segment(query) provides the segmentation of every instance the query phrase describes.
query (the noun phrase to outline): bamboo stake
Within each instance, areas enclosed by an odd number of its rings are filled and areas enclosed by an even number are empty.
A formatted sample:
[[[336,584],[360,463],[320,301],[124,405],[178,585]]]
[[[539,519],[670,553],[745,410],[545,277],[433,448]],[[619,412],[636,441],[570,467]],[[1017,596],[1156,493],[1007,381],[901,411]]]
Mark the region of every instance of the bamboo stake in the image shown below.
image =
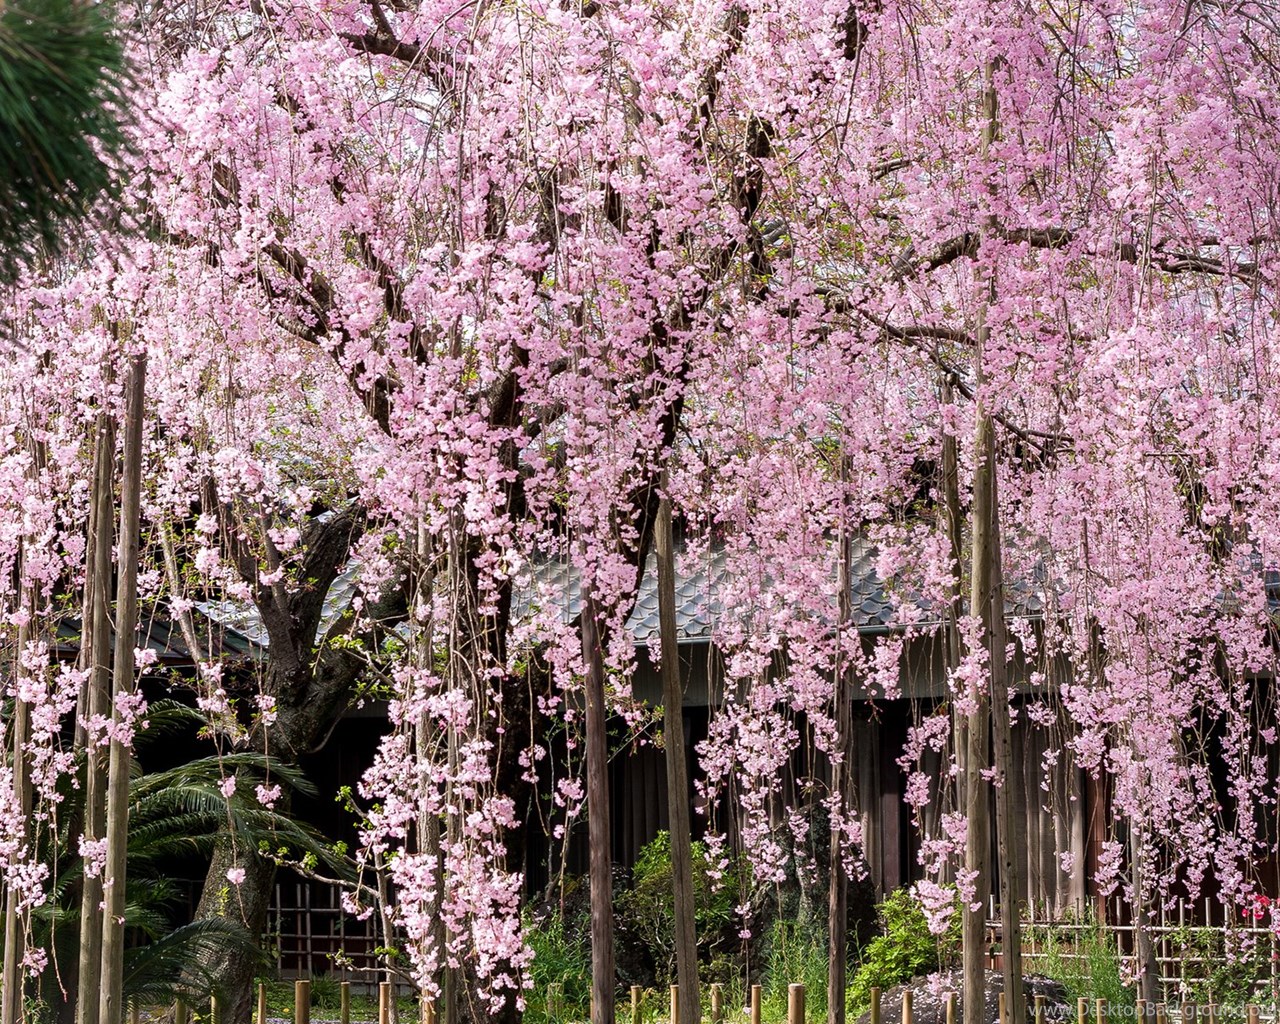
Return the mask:
[[[642,1024],[643,1012],[642,1000],[643,990],[638,984],[631,986],[631,1024]]]
[[[805,1024],[805,988],[803,984],[789,984],[788,989],[788,1001],[787,1020],[788,1024]]]
[[[1034,1002],[1035,1024],[1045,1024],[1045,1017],[1046,997],[1043,995],[1035,995]]]
[[[679,984],[672,984],[670,987],[670,1024],[679,1024],[680,997]]]
[[[750,1002],[750,1024],[762,1024],[762,987],[758,984],[751,985]]]
[[[1095,1000],[1095,1024],[1106,1024],[1107,1014],[1106,1003],[1104,999],[1099,998]]]
[[[343,981],[340,986],[340,1024],[350,1024],[351,984],[347,981]],[[265,1016],[260,1020],[260,1024],[266,1024]]]
[[[881,988],[873,986],[870,991],[871,1002],[870,1007],[870,1024],[881,1024]]]
[[[267,1024],[268,1015],[267,998],[267,989],[266,984],[259,982],[257,989],[257,1024]],[[347,1020],[344,1019],[342,1024],[348,1024]],[[347,986],[344,982],[344,988]]]
[[[309,980],[302,979],[295,982],[295,1015],[294,1024],[310,1024],[311,1014],[311,984]]]
[[[378,1024],[390,1024],[391,1014],[391,1004],[393,996],[391,982],[380,982],[378,989],[379,998],[378,1017]]]
[[[189,1024],[189,1011],[184,999],[180,998],[176,1000],[174,1018],[176,1024]]]
[[[1008,1024],[1008,1006],[1006,994],[1003,990],[998,993],[998,1018],[999,1024]]]
[[[1077,1008],[1077,1024],[1088,1024],[1088,1007],[1087,1000],[1082,997],[1078,999]]]
[[[911,989],[904,989],[902,996],[902,1024],[912,1024],[913,1020],[913,999]]]
[[[953,991],[947,993],[945,1005],[945,1024],[956,1024],[957,1014],[957,994]]]
[[[718,983],[713,983],[710,990],[711,1008],[711,1020],[712,1024],[721,1024],[724,1016],[723,1009],[723,986]]]

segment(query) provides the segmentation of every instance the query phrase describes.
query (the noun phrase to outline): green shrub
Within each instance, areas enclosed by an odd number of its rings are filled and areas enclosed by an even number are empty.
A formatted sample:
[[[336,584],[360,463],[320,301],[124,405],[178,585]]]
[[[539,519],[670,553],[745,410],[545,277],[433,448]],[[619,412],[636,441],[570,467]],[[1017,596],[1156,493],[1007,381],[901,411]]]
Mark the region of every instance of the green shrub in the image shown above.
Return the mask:
[[[806,1019],[823,1020],[826,1016],[828,949],[825,935],[818,935],[791,922],[779,920],[774,923],[770,936],[766,963],[762,979],[764,1016],[770,1020],[787,1020],[788,986],[793,983],[804,983],[806,991]]]
[[[633,869],[631,886],[617,895],[615,901],[619,922],[652,960],[659,977],[675,977],[675,921],[670,834],[664,831],[643,847]],[[701,959],[709,960],[713,949],[725,941],[725,936],[736,934],[735,909],[745,865],[737,861],[718,879],[713,875],[717,866],[712,863],[704,844],[695,841],[691,846],[696,928]]]
[[[580,1019],[590,1010],[591,962],[589,932],[585,929],[567,930],[559,914],[553,914],[535,924],[526,921],[526,932],[533,955],[529,973],[533,988],[524,1018],[531,1022],[546,1022],[564,1019]],[[547,1004],[547,995],[552,986],[557,986],[560,993],[558,1012]]]
[[[1075,932],[1064,932],[1050,929],[1036,934],[1034,938],[1037,954],[1026,959],[1026,969],[1046,976],[1063,984],[1070,1004],[1082,998],[1091,1001],[1102,999],[1113,1005],[1127,1005],[1132,1002],[1133,994],[1125,985],[1121,956],[1113,936],[1104,929],[1095,925]]]
[[[1212,1004],[1221,1007],[1220,1016],[1226,1019],[1244,1019],[1240,1008],[1255,1000],[1259,990],[1270,987],[1270,948],[1268,943],[1256,941],[1256,937],[1227,933],[1217,928],[1180,928],[1168,935],[1172,949],[1183,959],[1187,986],[1183,999],[1201,1005]]]
[[[939,937],[931,933],[923,910],[910,889],[900,888],[889,895],[877,908],[883,931],[862,949],[860,963],[849,987],[850,1010],[858,1015],[870,1007],[870,990],[874,987],[885,989],[908,981],[917,976],[932,973],[950,965],[960,947],[961,915],[958,911],[952,916],[947,932]]]

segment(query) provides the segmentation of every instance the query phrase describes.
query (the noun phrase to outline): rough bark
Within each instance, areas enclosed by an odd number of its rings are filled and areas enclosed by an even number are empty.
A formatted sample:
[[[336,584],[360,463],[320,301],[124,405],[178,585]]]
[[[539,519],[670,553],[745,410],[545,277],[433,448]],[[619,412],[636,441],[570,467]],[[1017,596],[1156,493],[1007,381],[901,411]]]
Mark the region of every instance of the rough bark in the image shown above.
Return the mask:
[[[239,923],[252,935],[262,935],[265,930],[276,871],[274,862],[244,850],[234,851],[230,844],[220,842],[215,849],[197,910],[197,919],[224,917]],[[255,1005],[254,981],[260,967],[260,960],[239,950],[234,954],[227,952],[218,959],[216,969],[221,986],[222,1020],[227,1023],[249,1024]],[[239,886],[228,883],[226,872],[233,867],[244,869],[245,879]],[[287,809],[286,797],[282,797],[277,809]]]
[[[670,499],[664,495],[659,505],[654,542],[657,572],[666,769],[675,917],[675,937],[680,1020],[671,1024],[699,1024],[701,1018],[692,862],[690,810],[683,719],[683,687],[679,657],[676,610],[674,537]]]
[[[254,736],[254,747],[288,763],[322,747],[350,698],[353,686],[366,665],[358,652],[327,646],[316,652],[315,637],[329,588],[348,560],[351,547],[364,528],[363,510],[353,507],[311,523],[303,538],[304,554],[300,576],[312,585],[291,591],[281,585],[255,594],[255,602],[270,636],[263,682],[264,691],[276,697],[278,717],[267,733]],[[242,849],[234,866],[227,849],[221,846],[209,865],[197,916],[224,916],[229,909],[254,934],[261,934],[267,918],[276,869],[274,862]],[[253,982],[259,963],[253,952],[227,947],[203,965],[223,983],[224,1024],[249,1024],[253,1008]],[[221,518],[233,557],[251,561],[251,556],[233,541],[240,531],[236,509],[221,501],[210,484],[204,496],[205,510]],[[402,601],[389,594],[368,609],[374,621],[399,619]],[[233,866],[246,870],[246,881],[235,889],[232,903],[225,903],[226,870]],[[250,580],[255,576],[247,563],[241,570]]]
[[[1149,901],[1144,886],[1145,855],[1146,845],[1139,825],[1130,823],[1130,854],[1132,863],[1133,899],[1133,916],[1137,978],[1137,998],[1144,1000],[1147,1007],[1154,1008],[1160,1001],[1160,970],[1149,919]]]

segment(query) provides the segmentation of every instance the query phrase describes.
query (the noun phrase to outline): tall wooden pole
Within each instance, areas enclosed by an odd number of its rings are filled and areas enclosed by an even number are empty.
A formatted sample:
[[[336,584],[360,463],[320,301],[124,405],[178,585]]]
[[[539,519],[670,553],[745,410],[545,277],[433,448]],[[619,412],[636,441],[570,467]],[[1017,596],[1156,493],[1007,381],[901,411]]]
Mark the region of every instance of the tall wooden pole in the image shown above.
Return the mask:
[[[996,772],[996,802],[1001,918],[1003,986],[1007,1007],[1009,1024],[1026,1024],[1026,1002],[1022,979],[1021,911],[1025,888],[1023,848],[1016,835],[1018,810],[1014,795],[1008,668],[1005,653],[1007,647],[997,478],[993,467],[990,476],[991,508],[989,567],[991,578],[990,617],[989,621],[992,733]],[[988,455],[994,463],[994,450]]]
[[[116,636],[113,671],[115,699],[133,694],[135,683],[134,641],[138,620],[137,584],[140,540],[143,417],[147,360],[145,349],[131,357],[125,387],[125,416],[117,579]],[[123,981],[124,926],[130,749],[115,736],[110,743],[105,837],[107,842],[104,878],[104,908],[99,1024],[122,1024],[124,1014]],[[118,705],[113,708],[113,721],[119,724],[121,717]]]
[[[93,530],[89,582],[91,597],[89,602],[90,672],[86,701],[87,719],[100,721],[109,714],[111,681],[111,647],[110,590],[114,533],[114,492],[115,430],[112,418],[104,413],[98,418],[93,489]],[[82,883],[79,946],[79,967],[76,1006],[76,1024],[98,1024],[103,927],[102,901],[103,895],[102,874],[85,875]],[[107,768],[106,751],[98,741],[86,745],[86,782],[84,834],[87,841],[100,841],[105,835]]]
[[[659,503],[654,539],[657,570],[660,645],[666,755],[666,768],[675,916],[677,980],[681,992],[680,1019],[670,1024],[699,1024],[701,1018],[691,844],[692,840],[683,718],[683,688],[678,648],[675,583],[674,534],[670,499],[664,494]]]
[[[581,633],[585,666],[585,706],[587,793],[592,961],[592,1024],[615,1024],[614,994],[615,972],[611,875],[612,867],[608,771],[607,720],[604,661],[599,630],[598,607],[589,590],[584,590],[581,618]]]
[[[989,765],[990,691],[979,686],[969,695],[964,770],[964,793],[967,823],[966,830],[965,869],[974,890],[964,908],[962,923],[962,952],[964,977],[963,1024],[985,1024],[985,917],[990,886],[990,824],[988,787],[981,772]],[[993,537],[994,513],[994,429],[983,388],[986,379],[983,364],[988,337],[987,310],[994,285],[992,278],[984,280],[976,318],[974,360],[977,402],[974,444],[975,459],[971,511],[971,547],[970,614],[982,618],[982,641],[991,653],[992,580]],[[995,136],[997,112],[991,62],[984,69],[982,102],[984,114],[980,150],[985,157]],[[1003,662],[1003,648],[997,653]]]
[[[18,1024],[24,1017],[24,961],[26,949],[26,913],[20,908],[18,894],[11,889],[7,892],[5,907],[3,972],[0,978],[0,1017],[4,1024]],[[12,806],[20,811],[26,832],[31,808],[31,790],[26,749],[31,730],[30,707],[27,701],[15,697],[12,724]],[[33,596],[25,585],[21,591],[28,610],[27,619],[19,626],[13,670],[15,680],[22,676],[22,654],[30,639],[30,613]]]
[[[829,852],[827,1010],[827,1024],[844,1024],[846,1017],[847,966],[848,960],[848,903],[849,879],[842,839],[844,832],[833,816],[830,829]],[[852,760],[853,679],[846,667],[847,660],[843,655],[838,658],[834,682],[834,715],[837,733],[835,755],[832,766],[832,788],[841,815],[851,814],[854,802]],[[853,538],[847,524],[847,516],[842,516],[837,584],[840,627],[837,634],[837,642],[843,643],[850,634],[852,615],[852,584]],[[841,481],[846,488],[849,483],[848,458],[842,458]],[[841,509],[848,505],[842,494]]]

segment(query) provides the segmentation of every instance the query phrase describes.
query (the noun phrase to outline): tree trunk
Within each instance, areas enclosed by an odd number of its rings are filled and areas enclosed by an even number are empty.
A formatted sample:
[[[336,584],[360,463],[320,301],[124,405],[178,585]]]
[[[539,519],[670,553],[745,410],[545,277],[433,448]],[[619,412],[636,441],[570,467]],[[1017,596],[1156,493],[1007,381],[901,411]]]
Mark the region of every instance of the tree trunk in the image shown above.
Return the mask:
[[[659,504],[654,541],[657,570],[660,643],[666,754],[666,769],[675,917],[675,938],[680,1019],[670,1024],[699,1024],[701,1017],[692,862],[690,810],[683,719],[683,688],[679,658],[676,610],[674,541],[670,499],[664,495]]]
[[[1160,1001],[1160,971],[1148,915],[1149,902],[1146,895],[1144,872],[1145,845],[1141,828],[1137,823],[1130,822],[1130,853],[1132,865],[1134,931],[1138,989],[1137,997],[1145,1001],[1147,1007],[1153,1009]]]
[[[147,358],[145,349],[131,359],[126,387],[126,410],[119,541],[119,561],[116,612],[116,637],[113,672],[116,701],[112,718],[117,725],[122,719],[118,698],[134,693],[134,643],[138,621],[137,583],[139,554],[143,418]],[[107,854],[103,885],[105,900],[102,946],[99,1024],[120,1024],[123,1020],[123,974],[125,891],[130,759],[130,748],[114,736],[110,745],[106,821]]]
[[[90,673],[85,703],[86,719],[103,720],[110,712],[110,664],[111,654],[110,589],[113,549],[115,433],[111,417],[99,415],[92,514],[93,524],[90,559],[87,631],[90,643]],[[104,894],[101,874],[85,874],[82,881],[76,1013],[76,1024],[98,1024],[103,928],[102,904]],[[99,741],[85,746],[86,782],[83,833],[86,841],[99,841],[105,836],[106,752]]]
[[[615,1024],[614,993],[615,981],[612,888],[611,836],[608,775],[607,712],[605,692],[605,670],[599,632],[598,607],[588,590],[583,596],[581,631],[586,674],[584,682],[585,698],[587,805],[589,832],[589,871],[591,908],[592,990],[591,1024]]]
[[[276,873],[276,864],[252,851],[240,850],[238,857],[230,844],[219,842],[215,848],[196,914],[196,919],[226,918],[241,924],[251,936],[261,936],[265,932]],[[227,950],[206,966],[219,981],[223,1024],[250,1024],[255,1004],[254,983],[260,964],[254,956],[237,948]],[[236,887],[227,880],[226,872],[234,867],[245,871],[244,881]],[[277,805],[277,811],[288,812],[286,795]]]

